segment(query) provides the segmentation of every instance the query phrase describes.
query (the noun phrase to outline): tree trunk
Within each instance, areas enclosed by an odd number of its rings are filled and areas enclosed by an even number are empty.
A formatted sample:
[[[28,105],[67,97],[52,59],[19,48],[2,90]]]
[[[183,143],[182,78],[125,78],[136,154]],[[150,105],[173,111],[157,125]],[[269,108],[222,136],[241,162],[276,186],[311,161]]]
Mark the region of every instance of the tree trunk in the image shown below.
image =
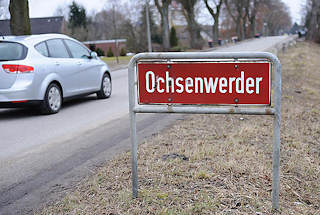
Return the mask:
[[[225,4],[228,12],[234,22],[235,22],[236,26],[236,33],[239,41],[243,39],[243,28],[242,24],[243,14],[243,0],[235,1],[231,1],[225,0]]]
[[[214,19],[213,32],[213,42],[214,44],[218,44],[219,36],[219,19],[217,18]]]
[[[209,12],[214,20],[214,25],[212,26],[213,36],[213,42],[214,44],[218,44],[219,36],[219,20],[220,10],[223,3],[223,0],[221,0],[216,3],[215,2],[215,7],[214,7],[216,11],[215,12],[213,8],[211,8],[208,2],[208,0],[204,0],[204,2]]]
[[[255,37],[256,33],[256,16],[258,8],[262,1],[263,0],[253,0],[248,2],[247,13],[248,18],[250,26],[249,31],[250,29],[250,37]],[[252,5],[251,3],[252,1]]]
[[[169,30],[169,21],[168,17],[169,13],[169,5],[171,4],[171,0],[162,0],[162,5],[160,5],[158,0],[154,0],[156,6],[160,14],[161,18],[161,22],[162,40],[163,50],[165,51],[169,51],[170,47]]]
[[[247,12],[248,8],[247,1],[242,0],[237,2],[237,7],[239,23],[240,34],[240,40],[244,40],[246,36],[246,24]]]
[[[317,0],[312,0],[312,7],[310,17],[309,25],[307,26],[308,28],[308,32],[306,38],[309,40],[315,41],[320,40],[320,29],[319,31],[320,20],[318,17],[320,17],[320,2]],[[319,21],[317,20],[319,19]]]
[[[236,31],[239,42],[240,41],[242,37],[241,30],[241,20],[239,16],[238,15],[236,22]]]
[[[193,15],[189,13],[188,16],[187,20],[188,24],[187,30],[188,30],[190,37],[190,44],[191,48],[196,49],[202,49],[202,39],[200,33],[200,29],[198,25],[198,22],[197,24]]]
[[[30,21],[29,16],[29,11],[28,0],[10,0],[9,10],[11,15],[10,24],[11,34],[14,35],[30,35],[31,33]]]
[[[256,35],[256,20],[255,16],[254,16],[250,18],[250,36],[253,37]]]
[[[190,36],[190,44],[191,48],[193,48],[197,49],[198,47],[197,43],[198,37],[197,27],[194,22],[191,21],[190,26],[188,29]]]
[[[246,32],[247,26],[246,28],[246,23],[245,19],[242,19],[242,23],[241,36],[241,40],[244,40],[246,37]]]
[[[168,51],[170,48],[169,31],[169,27],[168,12],[168,8],[164,9],[163,10],[163,15],[164,13],[163,17],[162,28],[163,34],[162,32],[163,47],[164,51]]]
[[[195,18],[195,14],[194,9],[195,11],[195,4],[198,2],[195,0],[191,1],[187,1],[181,0],[179,2],[182,4],[183,8],[183,14],[186,19],[187,23],[187,29],[189,33],[190,37],[190,44],[191,48],[196,49],[202,49],[203,43],[200,32],[201,31],[200,27],[196,21]]]

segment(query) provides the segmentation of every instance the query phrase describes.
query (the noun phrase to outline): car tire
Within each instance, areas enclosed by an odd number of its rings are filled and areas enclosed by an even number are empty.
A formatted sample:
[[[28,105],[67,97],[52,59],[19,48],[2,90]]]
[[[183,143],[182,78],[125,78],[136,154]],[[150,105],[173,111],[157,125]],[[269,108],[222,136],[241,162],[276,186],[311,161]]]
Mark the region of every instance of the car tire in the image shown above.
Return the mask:
[[[102,78],[100,90],[97,93],[98,100],[99,99],[105,99],[110,97],[112,92],[112,85],[111,78],[109,74],[105,73]]]
[[[40,109],[43,114],[53,114],[58,113],[61,108],[62,104],[62,95],[60,87],[55,83],[51,83],[48,87],[45,94],[44,99],[41,103],[40,108]]]

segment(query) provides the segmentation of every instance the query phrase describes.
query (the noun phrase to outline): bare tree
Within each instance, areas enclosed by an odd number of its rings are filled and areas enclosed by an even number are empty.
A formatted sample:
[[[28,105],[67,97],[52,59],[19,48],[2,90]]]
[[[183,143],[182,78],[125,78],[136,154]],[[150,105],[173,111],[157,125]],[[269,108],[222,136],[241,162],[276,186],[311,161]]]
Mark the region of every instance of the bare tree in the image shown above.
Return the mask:
[[[141,45],[139,44],[140,40],[139,36],[142,36],[137,33],[137,30],[133,25],[129,19],[125,21],[121,24],[119,28],[119,35],[127,39],[126,47],[128,51],[133,52],[139,52],[141,48]]]
[[[265,0],[249,0],[249,3],[247,8],[247,12],[250,25],[250,36],[253,37],[255,36],[256,32],[256,19],[257,13],[259,9],[260,4]]]
[[[182,6],[182,12],[186,20],[188,25],[187,28],[188,31],[190,36],[190,44],[191,48],[200,49],[201,49],[203,45],[203,41],[200,33],[201,29],[199,25],[196,20],[195,13],[195,8],[196,4],[200,1],[196,0],[178,0],[179,2]]]
[[[308,29],[307,37],[305,37],[309,40],[315,41],[320,43],[320,2],[317,0],[308,0],[308,4],[309,8],[307,8],[306,26]]]
[[[232,19],[236,25],[236,33],[238,37],[239,40],[241,40],[245,39],[246,21],[247,16],[247,12],[246,8],[248,5],[248,0],[225,0],[225,4],[228,12]]]
[[[243,4],[242,4],[244,11],[242,18],[241,16],[242,25],[242,29],[241,34],[242,32],[242,37],[243,39],[247,38],[247,29],[248,23],[247,23],[249,16],[249,12],[250,0],[243,0]]]
[[[288,7],[281,1],[279,0],[270,0],[264,2],[264,7],[261,13],[262,18],[267,25],[269,35],[278,35],[290,29],[292,25]]]
[[[223,5],[223,0],[213,0],[213,7],[210,6],[208,2],[208,0],[204,0],[204,1],[209,12],[214,20],[213,29],[212,28],[213,36],[213,42],[217,44],[218,43],[219,35],[219,19],[222,3]]]
[[[10,0],[9,10],[11,15],[10,24],[11,34],[16,35],[27,35],[31,34],[31,29],[29,15],[29,11],[28,0]]]
[[[160,14],[161,18],[161,24],[162,38],[162,42],[164,51],[168,51],[170,49],[169,32],[169,18],[168,20],[169,12],[169,5],[171,4],[171,0],[161,0],[161,4],[160,5],[159,0],[154,0],[155,2],[155,4]]]
[[[280,0],[225,0],[226,8],[228,14],[229,14],[235,25],[237,37],[241,40],[249,36],[247,30],[248,26],[249,28],[251,38],[255,35],[257,31],[264,32],[265,35],[278,35],[287,31],[291,28],[291,20],[287,6]]]

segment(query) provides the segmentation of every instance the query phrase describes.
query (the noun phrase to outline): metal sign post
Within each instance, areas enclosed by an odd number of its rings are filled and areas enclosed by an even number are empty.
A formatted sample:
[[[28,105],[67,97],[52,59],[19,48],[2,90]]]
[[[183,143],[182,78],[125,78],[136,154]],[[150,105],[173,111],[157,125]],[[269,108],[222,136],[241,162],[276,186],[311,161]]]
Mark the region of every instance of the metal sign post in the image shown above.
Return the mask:
[[[277,57],[271,53],[263,52],[195,52],[191,53],[142,53],[134,56],[129,63],[128,73],[129,95],[129,108],[131,131],[130,129],[132,149],[132,186],[133,198],[138,197],[137,141],[136,126],[136,113],[175,113],[206,114],[234,114],[257,115],[270,115],[274,116],[274,132],[272,161],[273,165],[272,196],[272,209],[279,209],[279,193],[280,185],[279,181],[280,171],[280,128],[281,114],[280,110],[281,106],[281,64]],[[274,80],[271,84],[271,67],[273,68],[274,74]],[[271,92],[273,88],[273,106],[271,106]]]

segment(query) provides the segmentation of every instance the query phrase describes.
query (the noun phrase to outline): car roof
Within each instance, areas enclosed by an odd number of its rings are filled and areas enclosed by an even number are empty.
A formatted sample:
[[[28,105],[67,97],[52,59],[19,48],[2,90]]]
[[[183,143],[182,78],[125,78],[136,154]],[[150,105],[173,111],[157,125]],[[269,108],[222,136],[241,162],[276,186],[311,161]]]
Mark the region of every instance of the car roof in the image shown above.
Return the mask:
[[[14,36],[0,36],[0,41],[8,41],[21,43],[27,46],[30,45],[34,45],[40,42],[45,40],[58,38],[65,39],[73,39],[66,35],[60,34],[39,34],[37,35],[32,35]]]

